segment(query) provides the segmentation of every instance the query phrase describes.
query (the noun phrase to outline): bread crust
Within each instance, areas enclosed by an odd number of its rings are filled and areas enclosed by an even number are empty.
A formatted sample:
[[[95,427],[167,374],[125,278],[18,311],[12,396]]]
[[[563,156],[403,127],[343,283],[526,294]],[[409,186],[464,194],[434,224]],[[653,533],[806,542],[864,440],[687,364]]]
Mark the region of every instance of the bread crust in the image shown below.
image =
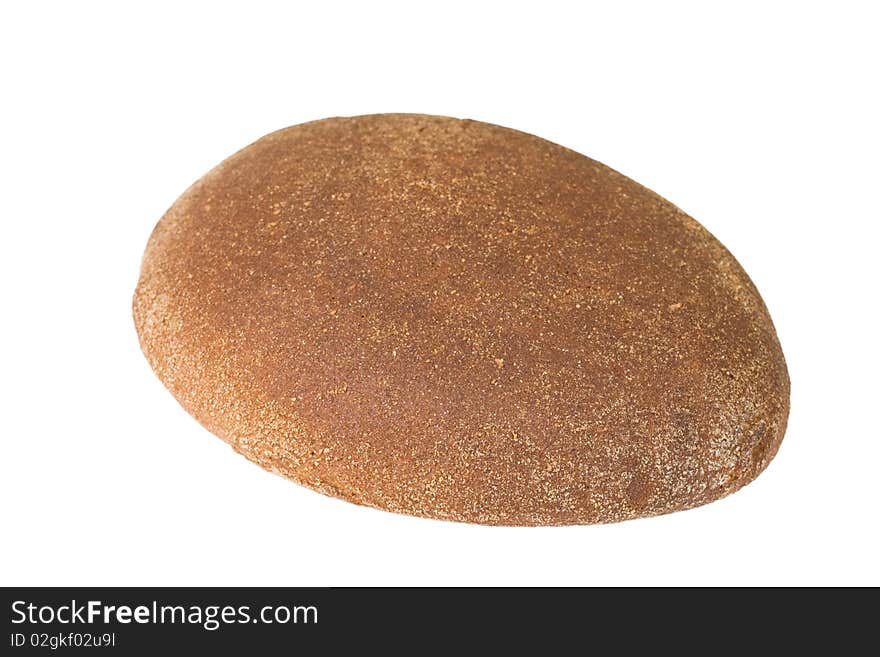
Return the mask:
[[[273,132],[228,158],[186,191],[162,217],[149,240],[132,304],[141,347],[157,375],[190,414],[248,459],[301,484],[352,502],[419,516],[494,525],[557,525],[611,522],[687,509],[724,497],[754,479],[777,453],[790,409],[788,372],[772,322],[758,291],[732,255],[703,227],[672,204],[621,174],[578,153],[531,135],[486,123],[433,116],[390,114],[321,120]]]

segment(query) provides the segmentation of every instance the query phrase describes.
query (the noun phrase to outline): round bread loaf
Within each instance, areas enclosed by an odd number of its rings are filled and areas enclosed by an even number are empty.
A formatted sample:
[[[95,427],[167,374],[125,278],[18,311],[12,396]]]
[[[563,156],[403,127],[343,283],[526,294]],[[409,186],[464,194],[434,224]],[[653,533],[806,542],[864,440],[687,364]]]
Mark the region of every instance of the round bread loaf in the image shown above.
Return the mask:
[[[276,131],[230,157],[187,190],[160,220],[148,242],[133,306],[142,349],[158,376],[190,414],[247,458],[302,485],[360,504],[418,516],[498,525],[553,525],[610,522],[686,509],[718,499],[753,480],[775,455],[784,434],[789,408],[789,378],[775,330],[759,293],[732,255],[703,227],[665,199],[596,161],[537,137],[490,124],[435,116],[393,114],[327,119]]]

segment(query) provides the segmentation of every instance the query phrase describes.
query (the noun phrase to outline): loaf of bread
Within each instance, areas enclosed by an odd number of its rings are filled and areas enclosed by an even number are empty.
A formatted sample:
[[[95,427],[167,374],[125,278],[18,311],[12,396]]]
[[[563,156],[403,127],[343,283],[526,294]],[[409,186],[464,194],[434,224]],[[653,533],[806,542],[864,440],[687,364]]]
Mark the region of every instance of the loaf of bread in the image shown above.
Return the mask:
[[[529,134],[485,123],[434,116],[392,114],[326,119],[273,132],[230,157],[189,188],[159,221],[147,245],[132,308],[141,346],[156,374],[188,412],[237,451],[266,469],[331,496],[400,513],[493,525],[554,525],[611,522],[686,509],[721,498],[753,480],[776,454],[786,426],[789,406],[789,377],[771,319],[756,288],[731,254],[701,225],[658,195],[594,160]]]

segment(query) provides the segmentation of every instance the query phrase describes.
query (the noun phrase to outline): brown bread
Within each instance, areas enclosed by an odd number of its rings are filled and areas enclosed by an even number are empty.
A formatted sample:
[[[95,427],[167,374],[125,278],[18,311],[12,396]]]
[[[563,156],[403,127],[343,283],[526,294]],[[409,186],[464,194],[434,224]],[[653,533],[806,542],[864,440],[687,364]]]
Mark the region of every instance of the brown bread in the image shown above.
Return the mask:
[[[422,115],[376,115],[311,122],[272,133],[227,159],[184,193],[159,222],[149,241],[134,299],[134,318],[144,352],[159,378],[197,420],[255,463],[312,488],[353,502],[420,516],[489,524],[539,525],[608,522],[681,510],[714,501],[753,480],[775,455],[784,434],[789,408],[789,380],[775,329],[757,290],[731,254],[703,227],[665,199],[596,161],[531,135],[485,123]]]

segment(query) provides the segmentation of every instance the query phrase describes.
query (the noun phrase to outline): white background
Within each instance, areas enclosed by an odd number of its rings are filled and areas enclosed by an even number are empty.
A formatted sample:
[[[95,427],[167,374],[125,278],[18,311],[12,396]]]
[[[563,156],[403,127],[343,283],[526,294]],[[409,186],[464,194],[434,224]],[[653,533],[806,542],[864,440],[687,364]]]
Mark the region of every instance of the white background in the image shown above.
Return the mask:
[[[878,563],[877,274],[880,131],[878,19],[873,3],[677,3],[445,2],[441,3],[204,3],[3,3],[0,14],[0,215],[2,219],[2,452],[0,462],[0,585],[722,584],[880,584]],[[536,134],[601,160],[665,196],[702,222],[731,249],[758,285],[771,311],[791,370],[792,408],[789,429],[778,457],[758,480],[733,496],[698,510],[609,526],[554,528],[486,528],[398,516],[329,499],[258,469],[197,425],[163,388],[140,353],[129,310],[143,249],[153,225],[181,191],[220,160],[268,131],[320,117],[393,111],[442,114],[494,122]]]

